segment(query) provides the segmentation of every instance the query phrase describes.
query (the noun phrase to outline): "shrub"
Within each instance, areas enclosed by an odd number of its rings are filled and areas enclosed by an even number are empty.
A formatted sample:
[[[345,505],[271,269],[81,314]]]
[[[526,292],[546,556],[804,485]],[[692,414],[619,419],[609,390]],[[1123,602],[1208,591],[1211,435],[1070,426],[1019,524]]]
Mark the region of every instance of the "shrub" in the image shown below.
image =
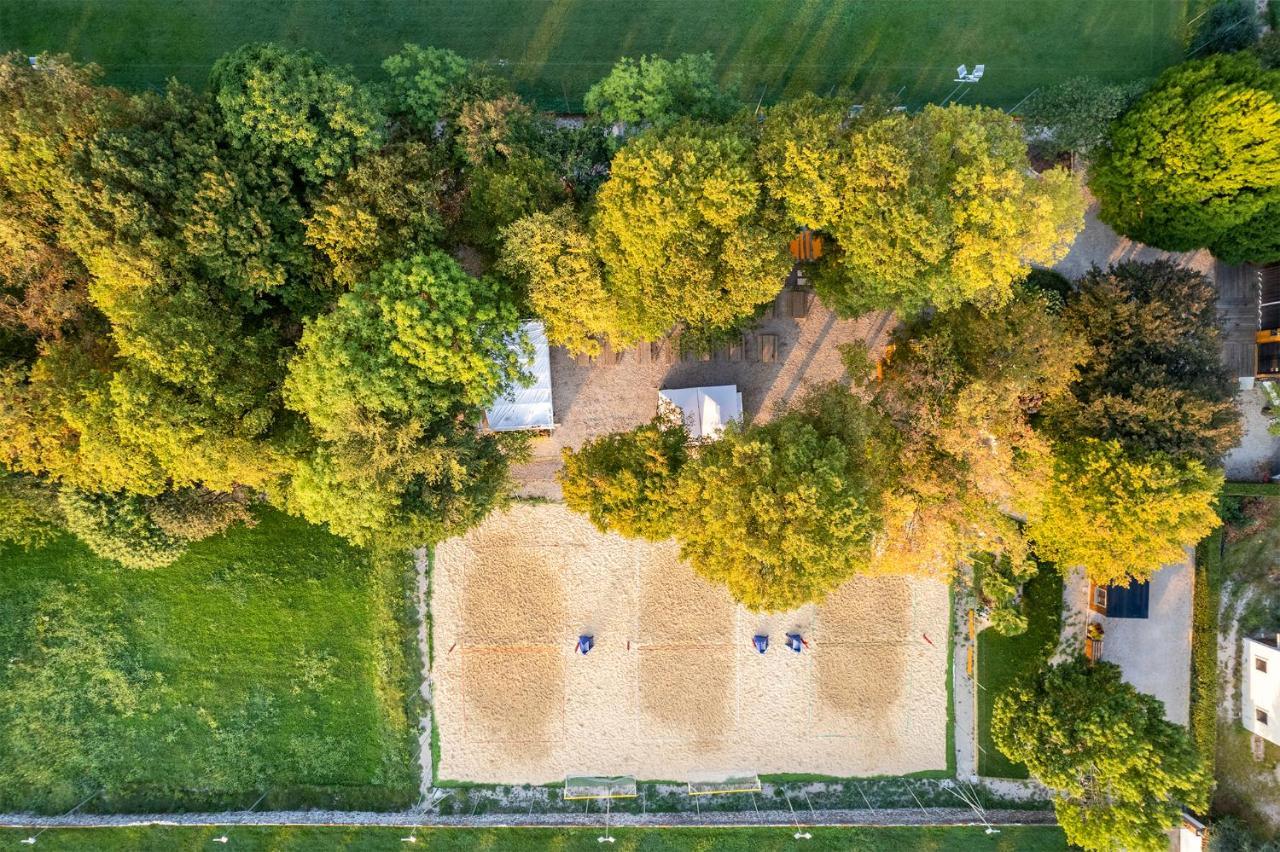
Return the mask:
[[[165,532],[149,514],[147,498],[125,493],[107,494],[86,493],[67,489],[59,493],[59,503],[66,518],[67,529],[99,556],[116,561],[128,568],[148,569],[162,567],[171,563],[181,556],[187,547],[184,541]]]

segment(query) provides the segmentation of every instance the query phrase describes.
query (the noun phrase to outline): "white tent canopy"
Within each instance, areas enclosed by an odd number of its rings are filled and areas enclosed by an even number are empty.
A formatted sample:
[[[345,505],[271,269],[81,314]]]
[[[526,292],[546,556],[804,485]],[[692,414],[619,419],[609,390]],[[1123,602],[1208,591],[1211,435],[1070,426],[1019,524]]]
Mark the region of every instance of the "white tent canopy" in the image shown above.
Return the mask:
[[[533,384],[527,387],[515,386],[496,401],[486,413],[488,427],[494,431],[504,431],[552,429],[554,424],[549,348],[543,325],[540,321],[529,321],[521,324],[521,333],[527,338],[533,349],[533,357],[523,365],[524,370],[534,377]],[[512,341],[513,346],[518,345],[518,341]]]
[[[735,385],[659,390],[660,411],[664,400],[679,409],[685,426],[692,439],[713,439],[718,437],[728,422],[742,419],[742,395]]]

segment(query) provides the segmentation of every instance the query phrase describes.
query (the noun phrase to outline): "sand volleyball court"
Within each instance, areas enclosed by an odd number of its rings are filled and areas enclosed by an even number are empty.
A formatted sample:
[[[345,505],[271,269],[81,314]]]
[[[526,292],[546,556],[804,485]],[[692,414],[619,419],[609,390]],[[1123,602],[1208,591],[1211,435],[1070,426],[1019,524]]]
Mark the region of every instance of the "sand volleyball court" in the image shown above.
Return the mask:
[[[632,775],[642,779],[680,780],[710,774],[787,772],[863,776],[946,768],[948,589],[938,581],[900,577],[856,578],[820,605],[762,617],[735,605],[723,589],[701,580],[679,559],[675,543],[653,544],[600,534],[586,519],[557,504],[520,504],[436,549],[432,583],[434,705],[440,740],[440,779],[500,783],[551,783],[570,775]],[[798,655],[786,649],[783,636],[792,630],[803,634],[810,647]],[[593,634],[596,647],[585,657],[574,652],[578,635]],[[771,645],[763,656],[751,646],[756,633],[769,634]]]

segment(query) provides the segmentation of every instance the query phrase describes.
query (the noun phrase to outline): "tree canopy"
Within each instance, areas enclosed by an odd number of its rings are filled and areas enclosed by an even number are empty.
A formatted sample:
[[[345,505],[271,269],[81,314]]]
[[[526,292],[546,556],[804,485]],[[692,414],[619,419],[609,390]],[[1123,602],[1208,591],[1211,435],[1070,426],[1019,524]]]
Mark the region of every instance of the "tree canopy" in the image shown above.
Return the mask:
[[[1071,843],[1090,850],[1161,850],[1168,847],[1167,830],[1180,824],[1183,805],[1201,813],[1207,808],[1212,775],[1203,765],[1184,728],[1166,720],[1161,702],[1122,681],[1118,667],[1108,662],[1089,664],[1079,657],[1028,676],[997,697],[992,712],[992,736],[998,748],[1011,759],[1026,765],[1034,778],[1052,790],[1056,816]]]
[[[1089,183],[1100,202],[1099,217],[1126,236],[1166,250],[1185,251],[1206,247],[1227,262],[1280,260],[1280,228],[1275,225],[1280,204],[1280,90],[1280,70],[1264,70],[1254,54],[1241,53],[1188,62],[1169,69],[1113,126],[1107,148],[1098,156]]]
[[[1235,402],[1235,384],[1222,364],[1215,289],[1211,280],[1196,271],[1165,261],[1151,263],[1123,262],[1104,271],[1095,268],[1079,280],[1064,312],[1064,323],[1088,344],[1088,353],[1070,393],[1050,406],[1053,429],[1069,438],[1116,439],[1134,450],[1167,452],[1175,456],[1196,459],[1211,468],[1239,441],[1241,426]]]
[[[1162,452],[1138,453],[1125,449],[1119,442],[1088,438],[1059,448],[1053,470],[1052,481],[1042,507],[1031,517],[1028,532],[1038,554],[1063,566],[1083,566],[1090,579],[1100,585],[1127,584],[1130,578],[1145,580],[1163,565],[1184,561],[1186,549],[1201,540],[1220,523],[1213,508],[1223,480],[1220,473],[1212,472],[1197,460],[1180,461]]]
[[[518,338],[518,312],[495,279],[471,277],[449,256],[438,252],[389,262],[341,297],[332,311],[311,321],[303,334],[283,387],[286,404],[306,417],[320,435],[332,439],[344,436],[362,419],[372,415],[440,421],[467,410],[483,409],[521,377],[521,347],[508,345]]]
[[[668,123],[682,117],[714,121],[727,119],[738,105],[732,97],[720,90],[714,76],[714,60],[710,52],[699,55],[685,54],[673,61],[655,56],[643,56],[638,59],[624,57],[617,62],[608,75],[590,88],[583,99],[586,110],[609,124],[621,123],[636,126]]]
[[[1111,124],[1124,112],[1143,91],[1145,84],[1141,81],[1130,83],[1104,83],[1087,75],[1069,79],[1033,93],[1019,111],[1025,124],[1042,135],[1032,141],[1032,146],[1048,154],[1074,153],[1087,156],[1106,142]]]
[[[928,106],[914,115],[896,113],[850,122],[843,104],[810,97],[776,109],[766,121],[759,152],[769,191],[783,202],[792,223],[828,233],[834,240],[815,273],[819,292],[827,303],[848,316],[886,307],[914,313],[929,304],[943,310],[967,303],[996,307],[1009,299],[1014,284],[1024,278],[1031,264],[1050,264],[1064,255],[1083,224],[1084,203],[1074,178],[1060,169],[1031,174],[1021,128],[1003,112],[982,107]]]
[[[775,296],[791,265],[777,215],[769,204],[755,164],[752,144],[745,132],[730,125],[701,126],[686,122],[642,134],[623,147],[613,159],[610,175],[597,192],[593,214],[584,225],[566,208],[551,214],[537,214],[506,229],[502,266],[526,286],[532,303],[547,319],[548,339],[578,352],[597,352],[603,339],[620,348],[664,336],[680,325],[706,331],[730,328]]]

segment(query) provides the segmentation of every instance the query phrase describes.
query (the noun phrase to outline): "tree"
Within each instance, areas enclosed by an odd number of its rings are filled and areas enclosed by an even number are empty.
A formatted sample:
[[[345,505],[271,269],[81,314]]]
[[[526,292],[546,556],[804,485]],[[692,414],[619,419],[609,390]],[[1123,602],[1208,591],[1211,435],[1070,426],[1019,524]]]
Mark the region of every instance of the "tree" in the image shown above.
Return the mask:
[[[1213,508],[1222,484],[1222,474],[1210,472],[1197,460],[1180,461],[1160,452],[1140,454],[1125,449],[1119,442],[1088,438],[1057,448],[1052,480],[1042,506],[1029,520],[1028,533],[1039,557],[1065,567],[1082,566],[1091,580],[1099,585],[1126,584],[1130,579],[1145,580],[1161,566],[1185,560],[1185,548],[1192,547],[1220,523]]]
[[[659,541],[670,537],[674,531],[673,496],[676,479],[688,459],[687,445],[689,437],[682,423],[673,424],[657,419],[628,432],[602,436],[588,441],[576,451],[565,448],[563,452],[564,466],[558,475],[566,506],[585,515],[603,532],[617,532],[625,536]]]
[[[766,122],[760,153],[770,192],[782,200],[794,225],[826,232],[834,241],[819,264],[814,279],[825,302],[847,316],[885,307],[913,313],[930,304],[944,310],[969,302],[996,307],[1008,300],[1014,284],[1024,278],[1031,264],[1050,264],[1063,256],[1083,224],[1084,200],[1072,176],[1057,168],[1038,176],[1030,172],[1022,130],[1001,111],[978,107],[928,107],[916,115],[894,114],[849,125],[826,104],[815,98]]]
[[[523,379],[521,352],[509,344],[518,338],[519,317],[515,306],[494,279],[469,277],[450,256],[437,252],[388,263],[343,295],[331,312],[308,322],[283,388],[287,406],[305,415],[319,436],[337,440],[369,415],[437,422],[486,407],[514,383]]]
[[[61,515],[55,492],[40,480],[34,477],[10,472],[0,466],[0,543],[8,542],[29,550],[38,549],[54,541],[62,534]]]
[[[151,517],[146,499],[129,493],[95,494],[63,489],[59,494],[59,501],[68,531],[75,535],[98,556],[115,561],[128,568],[153,569],[171,564],[185,552],[187,542],[164,531]]]
[[[467,421],[445,421],[429,428],[418,420],[400,424],[372,417],[356,425],[340,440],[324,443],[299,464],[286,498],[288,509],[312,522],[327,524],[331,531],[360,546],[416,547],[460,535],[510,499],[509,463],[523,459],[524,444],[520,436],[481,434]]]
[[[1026,765],[1033,776],[1053,792],[1055,812],[1069,842],[1089,850],[1161,850],[1168,847],[1167,830],[1180,824],[1182,807],[1204,812],[1213,779],[1202,764],[1184,728],[1165,720],[1163,703],[1122,681],[1119,667],[1110,663],[1089,664],[1080,657],[1029,675],[996,698],[992,713],[992,736],[998,748],[1009,758]]]
[[[1100,202],[1099,217],[1132,239],[1175,252],[1207,247],[1226,262],[1266,262],[1280,258],[1280,243],[1273,225],[1260,218],[1280,205],[1280,147],[1273,143],[1280,134],[1280,71],[1265,71],[1251,54],[1218,55],[1171,68],[1113,125],[1109,144],[1094,164],[1090,184]],[[1251,239],[1242,239],[1242,227]]]
[[[333,281],[347,289],[382,263],[416,252],[426,252],[443,237],[446,226],[457,216],[452,179],[438,149],[416,141],[386,147],[360,161],[339,178],[326,185],[306,223],[306,242],[326,256]]]
[[[389,78],[384,97],[387,113],[401,119],[416,132],[432,132],[437,122],[443,118],[454,91],[470,71],[470,65],[465,59],[450,50],[406,44],[402,50],[383,61],[382,68]]]
[[[1033,144],[1052,156],[1069,153],[1087,156],[1106,142],[1110,126],[1133,102],[1142,92],[1146,85],[1143,81],[1115,84],[1104,83],[1092,77],[1080,76],[1037,91],[1029,97],[1020,112],[1026,127],[1043,135],[1034,139]]]
[[[347,70],[330,66],[312,52],[288,50],[276,44],[248,45],[221,57],[212,68],[209,87],[221,111],[227,133],[235,144],[251,147],[274,161],[292,166],[307,183],[316,184],[343,172],[358,155],[374,150],[382,143],[384,119],[373,94]]]
[[[705,578],[726,585],[733,598],[754,611],[784,611],[821,598],[867,565],[871,543],[879,527],[879,510],[890,457],[877,416],[865,403],[838,384],[817,390],[796,407],[763,426],[741,427],[730,424],[723,437],[702,447],[698,455],[684,466],[676,486],[673,518],[682,556]]]
[[[1231,53],[1244,50],[1252,46],[1258,41],[1260,30],[1257,3],[1246,0],[1218,0],[1205,11],[1198,25],[1190,54]]]
[[[1025,516],[1040,504],[1047,486],[1052,447],[1031,423],[1045,405],[1065,395],[1087,353],[1082,337],[1068,329],[1055,311],[1052,297],[1020,286],[1005,307],[986,311],[968,305],[901,327],[880,383],[874,386],[874,401],[896,427],[901,445],[901,464],[893,494],[887,501],[885,536],[874,561],[886,571],[946,575],[981,551],[994,562],[1008,563],[1011,577],[1031,569],[1023,529],[1013,516]]]
[[[645,125],[670,123],[682,117],[714,122],[727,119],[738,106],[734,99],[720,90],[714,76],[714,60],[710,52],[699,55],[685,54],[673,61],[654,56],[643,56],[639,59],[624,57],[618,61],[608,75],[590,88],[583,99],[586,111],[609,124]]]
[[[503,253],[497,269],[523,286],[533,312],[543,320],[548,340],[576,354],[598,355],[601,351],[601,340],[619,325],[617,305],[606,287],[603,268],[589,235],[570,207],[562,207],[550,213],[535,213],[513,223],[503,231]]]
[[[94,85],[101,72],[94,66],[76,66],[68,57],[43,54],[37,57],[37,68],[30,68],[27,57],[16,53],[0,55],[0,326],[20,337],[59,337],[64,328],[83,319],[88,312],[83,268],[61,242],[62,230],[58,212],[59,200],[70,182],[71,160],[102,127],[112,125],[123,99],[115,90]]]
[[[1088,343],[1090,353],[1069,396],[1062,397],[1048,410],[1050,429],[1069,440],[1086,436],[1104,440],[1115,439],[1138,451],[1163,451],[1179,458],[1194,458],[1211,468],[1239,441],[1241,425],[1236,407],[1234,383],[1221,363],[1215,287],[1205,275],[1166,261],[1150,263],[1124,262],[1103,271],[1095,268],[1080,279],[1063,315],[1067,326]]]
[[[664,131],[649,131],[630,142],[615,156],[610,177],[600,189],[590,231],[605,273],[606,288],[617,306],[617,326],[607,334],[618,347],[666,335],[677,324],[708,329],[728,327],[775,296],[792,265],[753,161],[750,140],[730,127],[701,127],[685,123]],[[567,301],[576,297],[557,280],[540,285],[561,290],[559,298]]]

